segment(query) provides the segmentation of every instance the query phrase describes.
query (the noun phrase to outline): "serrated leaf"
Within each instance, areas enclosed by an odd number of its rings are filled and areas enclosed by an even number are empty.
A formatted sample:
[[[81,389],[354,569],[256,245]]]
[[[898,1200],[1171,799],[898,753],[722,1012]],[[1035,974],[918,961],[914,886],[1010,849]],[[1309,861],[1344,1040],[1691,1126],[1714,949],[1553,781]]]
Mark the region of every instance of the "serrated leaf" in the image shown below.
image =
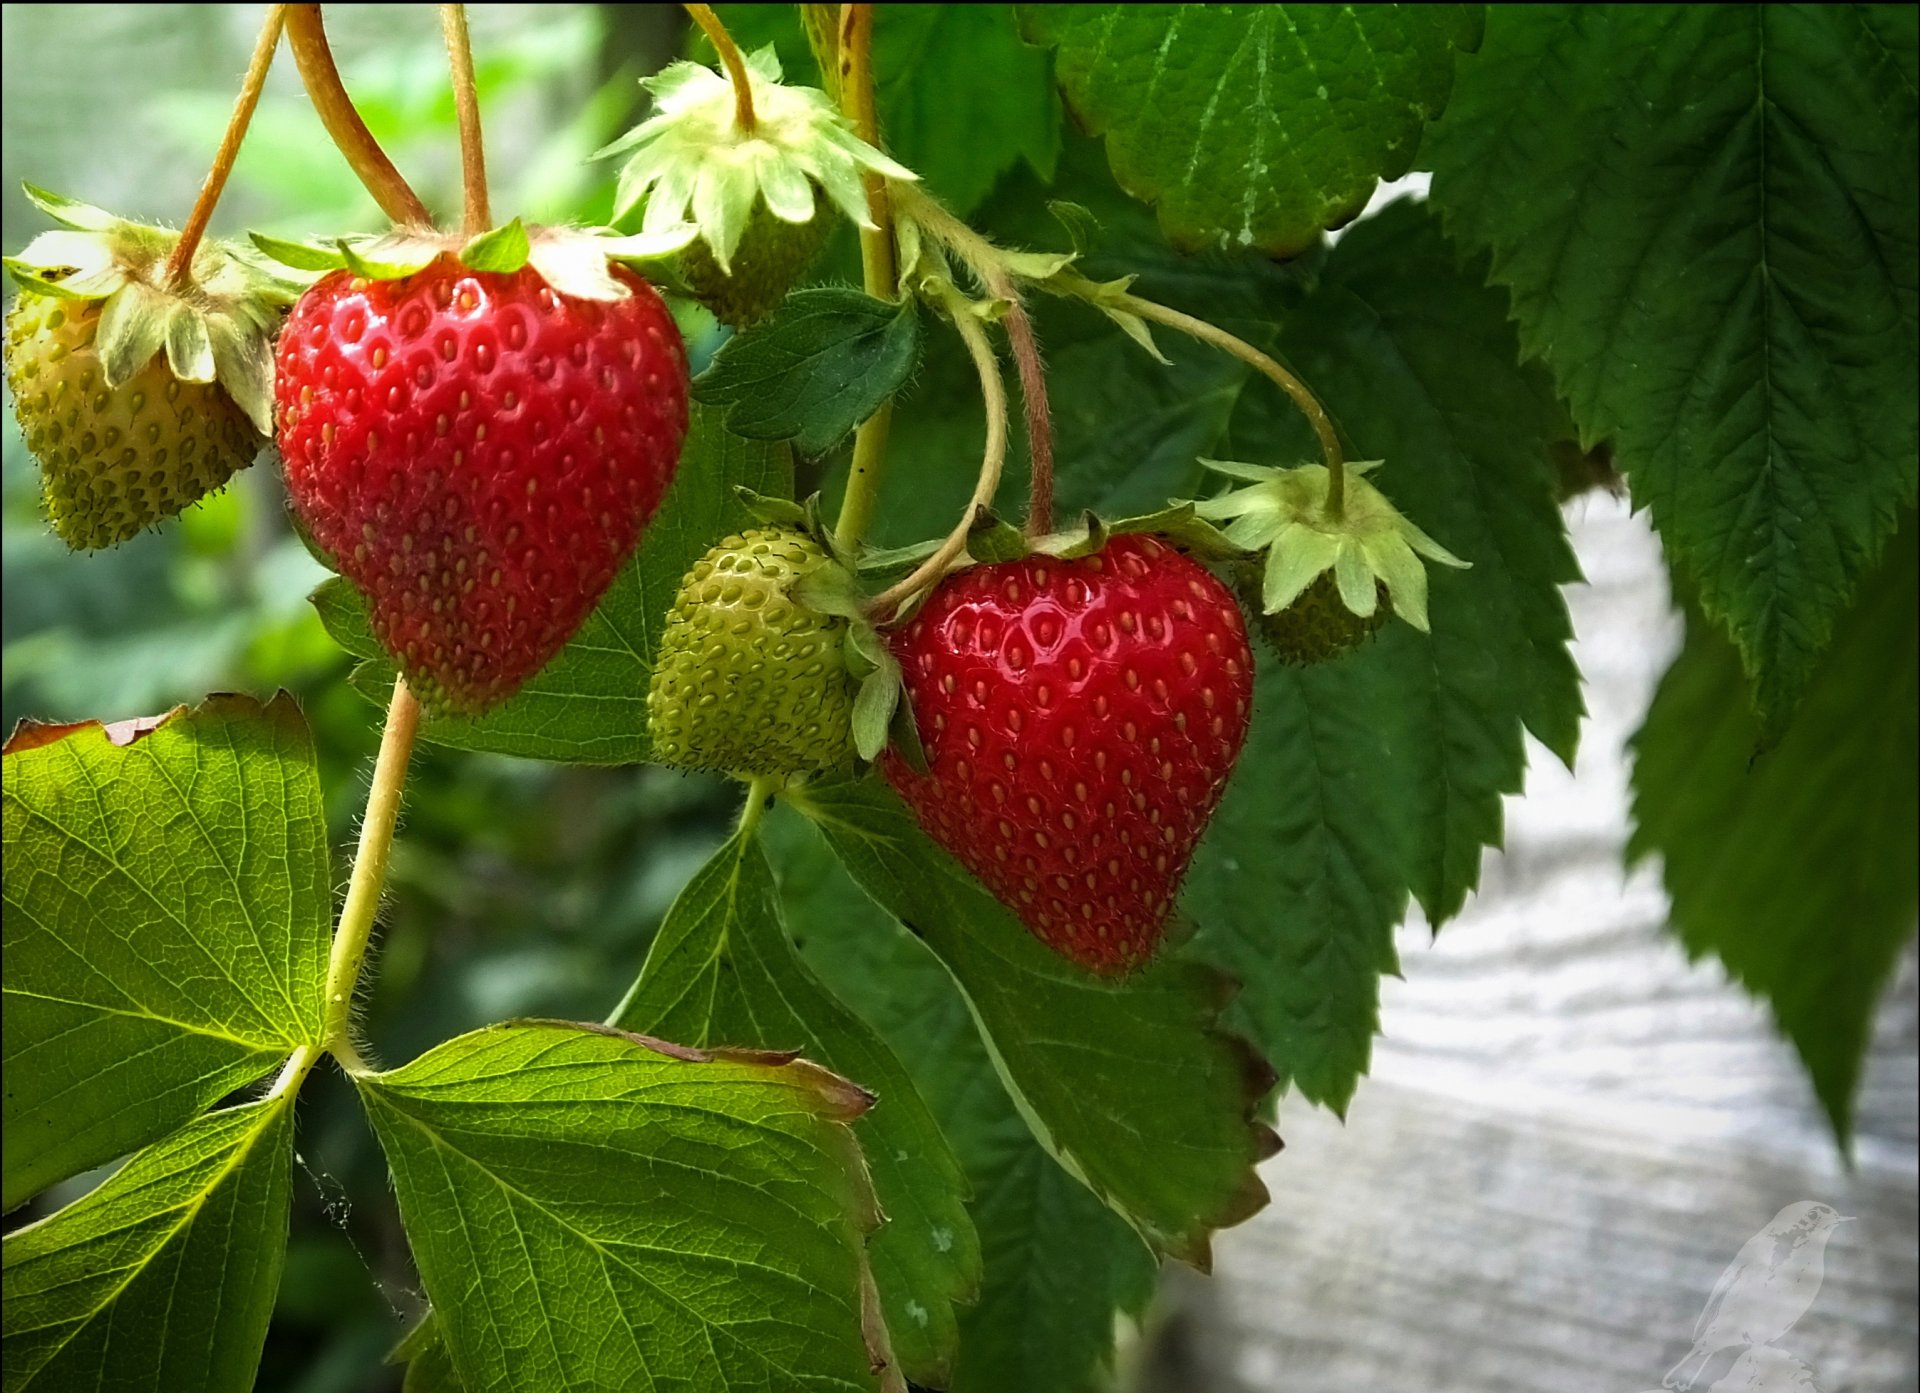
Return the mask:
[[[985,1273],[977,1300],[960,1311],[960,1353],[948,1388],[954,1393],[1074,1393],[1103,1386],[1098,1372],[1112,1354],[1117,1312],[1137,1314],[1146,1306],[1158,1274],[1150,1251],[1128,1224],[1046,1155],[1003,1088],[963,996],[931,951],[863,895],[805,820],[782,808],[764,824],[785,907],[809,964],[892,1045],[960,1156],[973,1189],[969,1208],[980,1236]]]
[[[1525,350],[1549,363],[1586,446],[1609,439],[1638,506],[1649,508],[1668,552],[1739,646],[1762,715],[1778,725],[1815,673],[1835,621],[1916,491],[1917,266],[1915,12],[1911,7],[1548,6],[1495,8],[1483,54],[1463,63],[1455,107],[1429,141],[1434,197],[1457,237],[1493,253],[1493,278],[1510,288]]]
[[[60,1212],[7,1235],[4,1242],[4,1376],[7,1389],[191,1389],[214,1393],[245,1393],[252,1388],[276,1295],[286,1245],[293,1138],[290,1094],[207,1115],[134,1157],[105,1182]]]
[[[1841,1145],[1850,1145],[1854,1101],[1877,1007],[1920,909],[1914,848],[1920,841],[1920,800],[1913,775],[1920,758],[1919,551],[1911,512],[1878,573],[1862,586],[1792,725],[1775,747],[1759,749],[1763,729],[1740,697],[1743,681],[1737,654],[1716,627],[1690,614],[1685,648],[1663,679],[1633,745],[1634,828],[1628,859],[1661,858],[1674,930],[1694,958],[1713,953],[1748,990],[1765,999],[1800,1055]]]
[[[473,237],[464,244],[459,253],[459,261],[470,269],[481,272],[508,273],[516,272],[527,264],[531,248],[527,232],[520,218],[516,217],[509,223]]]
[[[808,785],[787,795],[819,828],[861,888],[929,944],[960,983],[1004,1081],[1043,1146],[1161,1251],[1205,1269],[1213,1230],[1241,1221],[1266,1203],[1266,1191],[1252,1168],[1274,1140],[1250,1115],[1272,1078],[1238,1040],[1215,1031],[1224,983],[1197,965],[1163,959],[1121,980],[1097,977],[1049,951],[922,833],[892,791],[872,781]]]
[[[870,1167],[876,1193],[888,1220],[867,1245],[895,1348],[905,1373],[917,1382],[943,1385],[956,1342],[955,1306],[968,1300],[979,1279],[979,1249],[963,1203],[965,1185],[956,1159],[898,1059],[872,1030],[828,992],[798,958],[789,942],[771,869],[756,837],[736,835],[694,876],[670,910],[638,979],[612,1022],[623,1028],[671,1037],[693,1045],[791,1049],[863,1083],[883,1101],[853,1125]]]
[[[1027,37],[1053,47],[1059,83],[1087,130],[1105,135],[1115,177],[1130,194],[1157,205],[1162,227],[1173,244],[1188,249],[1257,249],[1279,257],[1299,253],[1325,228],[1340,226],[1362,210],[1378,179],[1398,177],[1410,168],[1423,126],[1446,107],[1457,49],[1477,46],[1481,6],[1027,5],[1018,7]]]
[[[355,1079],[393,1174],[401,1216],[454,1369],[469,1392],[661,1385],[739,1389],[875,1389],[862,1331],[863,1235],[878,1218],[849,1123],[868,1108],[870,1096],[814,1065],[770,1055],[714,1055],[651,1043],[621,1032],[558,1022],[517,1022],[458,1037],[399,1069]]]
[[[725,409],[728,430],[755,440],[790,440],[804,455],[824,454],[879,408],[909,377],[919,362],[921,329],[918,315],[911,304],[891,305],[850,289],[826,288],[791,293],[767,322],[734,336],[716,354],[712,366],[693,383],[695,399]]]
[[[429,717],[422,722],[421,738],[448,746],[575,763],[616,764],[645,762],[650,757],[646,705],[653,661],[673,598],[686,571],[715,541],[751,525],[752,518],[734,491],[737,484],[765,494],[792,493],[791,462],[783,446],[744,442],[721,429],[716,411],[695,407],[676,478],[631,558],[599,605],[565,648],[510,700],[478,721]],[[348,582],[336,577],[317,589],[312,599],[328,632],[348,651],[366,660],[351,676],[354,687],[383,705],[392,689],[394,670],[371,633],[363,600]]]
[[[7,1209],[46,1186],[159,1139],[226,1093],[259,1077],[292,1049],[319,1040],[332,902],[332,878],[313,745],[290,696],[266,704],[226,695],[141,722],[20,727],[4,756],[4,1125],[0,1132]]]
[[[1182,904],[1201,926],[1192,950],[1225,965],[1247,983],[1232,1018],[1250,1030],[1278,1071],[1308,1098],[1342,1112],[1367,1066],[1378,1017],[1378,975],[1396,970],[1392,935],[1411,889],[1436,925],[1458,912],[1478,881],[1483,848],[1502,839],[1502,798],[1522,789],[1528,730],[1571,763],[1583,711],[1561,586],[1579,579],[1545,455],[1560,419],[1543,372],[1520,368],[1501,293],[1484,287],[1477,267],[1463,268],[1422,207],[1402,202],[1355,226],[1334,250],[1319,286],[1289,318],[1279,348],[1326,403],[1357,456],[1386,459],[1369,477],[1409,518],[1473,563],[1471,570],[1431,569],[1430,636],[1395,620],[1354,654],[1302,672],[1264,672],[1257,690],[1253,727],[1228,794],[1190,874]],[[1264,384],[1245,395],[1234,431],[1247,458],[1285,460],[1313,448],[1294,408]]]

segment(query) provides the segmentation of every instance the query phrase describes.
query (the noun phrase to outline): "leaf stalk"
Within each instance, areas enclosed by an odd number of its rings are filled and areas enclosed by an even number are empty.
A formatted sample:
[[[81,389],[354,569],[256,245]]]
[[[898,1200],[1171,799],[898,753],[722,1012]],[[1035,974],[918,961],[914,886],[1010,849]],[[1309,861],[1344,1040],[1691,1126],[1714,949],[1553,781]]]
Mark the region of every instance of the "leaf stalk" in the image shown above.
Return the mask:
[[[758,122],[753,104],[748,73],[741,52],[724,24],[709,4],[687,3],[683,8],[713,45],[728,74],[735,98],[736,124],[742,133],[750,134],[756,130]]]

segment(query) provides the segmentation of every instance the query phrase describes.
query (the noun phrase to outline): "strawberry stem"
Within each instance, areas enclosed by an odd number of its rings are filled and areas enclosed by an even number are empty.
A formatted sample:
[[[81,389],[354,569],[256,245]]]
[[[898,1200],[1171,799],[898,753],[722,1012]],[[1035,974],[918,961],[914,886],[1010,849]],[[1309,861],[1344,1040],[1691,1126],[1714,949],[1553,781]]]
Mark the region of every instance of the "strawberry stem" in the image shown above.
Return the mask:
[[[1114,307],[1178,331],[1222,350],[1255,368],[1282,389],[1306,417],[1317,436],[1329,475],[1326,515],[1336,521],[1343,515],[1345,459],[1333,424],[1320,400],[1300,379],[1268,355],[1234,335],[1207,322],[1131,294],[1121,294],[1112,300]]]
[[[439,9],[448,52],[459,127],[464,194],[463,233],[473,238],[491,229],[491,222],[479,105],[465,4],[442,4]]]
[[[293,4],[286,6],[285,27],[289,45],[310,98],[329,135],[381,209],[398,225],[430,228],[432,216],[372,136],[345,89],[326,38],[318,4]]]
[[[1004,319],[1021,386],[1031,466],[1027,536],[1039,538],[1051,530],[1053,505],[1053,438],[1049,398],[1043,363],[1023,298],[997,247],[918,188],[907,186],[901,190],[902,211],[964,262],[990,294],[1008,306]]]
[[[192,259],[206,231],[238,155],[262,91],[283,30],[286,5],[276,4],[269,6],[226,131],[187,222],[163,269],[161,284],[182,287],[188,282]]]
[[[906,577],[875,598],[869,607],[871,614],[884,617],[924,589],[938,582],[962,551],[981,511],[991,506],[999,481],[1006,452],[1008,413],[1005,389],[991,343],[971,304],[950,281],[933,283],[976,368],[986,409],[987,439],[975,488],[959,523],[931,556]]]
[[[351,1008],[382,893],[408,765],[420,717],[420,706],[402,678],[396,680],[376,761],[347,894],[333,940],[327,976],[323,1043],[350,1072],[362,1066],[350,1037]]]
[[[856,431],[848,482],[835,528],[835,546],[848,555],[856,551],[870,523],[884,474],[892,411],[892,402],[883,403]],[[838,71],[837,89],[842,108],[863,140],[878,148],[878,132],[871,64],[872,13],[870,4],[842,5],[837,43]],[[875,299],[892,301],[899,293],[894,237],[894,212],[887,185],[877,174],[865,173],[862,182],[874,231],[860,230],[864,288]]]
[[[749,78],[740,50],[723,23],[709,5],[688,3],[682,6],[713,45],[728,74],[735,96],[736,124],[741,132],[750,134],[757,128],[757,119],[752,100]]]

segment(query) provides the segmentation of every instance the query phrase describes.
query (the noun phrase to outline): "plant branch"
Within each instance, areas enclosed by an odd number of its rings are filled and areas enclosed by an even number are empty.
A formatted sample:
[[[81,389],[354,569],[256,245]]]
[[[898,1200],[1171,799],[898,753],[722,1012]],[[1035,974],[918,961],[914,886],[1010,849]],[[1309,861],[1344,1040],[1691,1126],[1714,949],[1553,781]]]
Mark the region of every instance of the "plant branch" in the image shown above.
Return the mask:
[[[751,835],[756,829],[770,800],[781,785],[782,780],[778,776],[762,775],[756,777],[750,782],[738,824],[738,833],[743,836]]]
[[[834,531],[837,547],[850,554],[856,551],[872,519],[885,469],[892,410],[891,401],[882,404],[856,432],[848,482]],[[837,88],[842,107],[863,140],[878,146],[871,63],[872,6],[861,4],[842,5],[836,49],[838,55]],[[873,230],[860,229],[864,288],[874,298],[893,301],[899,292],[892,203],[884,180],[869,171],[862,176]]]
[[[706,4],[687,3],[682,6],[713,45],[728,74],[735,96],[736,124],[742,133],[753,133],[758,123],[753,105],[748,72],[738,46],[712,7]]]
[[[288,42],[308,94],[329,135],[381,209],[398,225],[423,228],[430,227],[432,216],[371,135],[344,87],[325,35],[318,4],[293,4],[286,6],[285,25]]]
[[[923,191],[910,186],[901,191],[900,211],[952,252],[975,274],[987,293],[1006,304],[1005,323],[1021,386],[1031,465],[1029,507],[1026,531],[1033,538],[1051,531],[1053,504],[1053,437],[1049,398],[1043,363],[1021,292],[999,249]]]
[[[192,259],[203,238],[238,155],[260,97],[283,31],[286,5],[276,4],[269,6],[226,131],[187,222],[163,270],[161,281],[163,285],[182,286],[187,282]]]
[[[465,4],[442,4],[439,9],[450,65],[452,86],[456,103],[462,161],[464,203],[463,232],[468,238],[477,236],[492,228],[478,97]]]
[[[1317,435],[1330,478],[1326,510],[1329,517],[1338,519],[1344,504],[1344,457],[1333,425],[1322,403],[1300,379],[1265,353],[1232,334],[1202,320],[1126,292],[1107,301],[1117,309],[1176,330],[1222,350],[1255,368],[1281,388],[1304,414]]]
[[[382,893],[408,765],[420,717],[420,706],[402,678],[396,679],[372,779],[345,903],[334,936],[327,975],[324,1044],[351,1071],[359,1061],[349,1031],[351,1008]]]
[[[989,338],[967,299],[949,282],[935,282],[941,298],[975,365],[986,410],[987,434],[979,476],[963,517],[937,550],[913,572],[875,598],[869,607],[872,614],[884,618],[912,597],[937,582],[963,551],[969,534],[982,510],[990,507],[999,482],[1006,450],[1008,416],[1005,389]]]

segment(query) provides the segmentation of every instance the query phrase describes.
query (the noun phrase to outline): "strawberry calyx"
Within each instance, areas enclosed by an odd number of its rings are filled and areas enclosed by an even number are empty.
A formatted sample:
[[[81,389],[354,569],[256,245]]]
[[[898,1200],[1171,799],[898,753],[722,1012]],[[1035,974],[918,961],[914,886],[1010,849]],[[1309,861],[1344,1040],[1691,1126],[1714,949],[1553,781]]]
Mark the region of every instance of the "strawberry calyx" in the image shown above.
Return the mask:
[[[367,281],[393,281],[415,275],[445,256],[476,272],[510,274],[529,267],[557,293],[577,299],[611,302],[627,299],[632,290],[609,269],[614,264],[650,264],[683,248],[695,233],[689,224],[662,232],[627,235],[605,227],[529,226],[517,219],[471,238],[401,227],[383,234],[300,241],[248,234],[260,252],[292,270],[312,275],[346,268]]]
[[[618,180],[614,215],[619,219],[645,201],[641,235],[678,235],[687,228],[684,244],[698,238],[722,273],[731,273],[733,259],[758,209],[791,226],[813,223],[820,195],[860,227],[874,231],[861,179],[864,171],[905,183],[918,176],[861,139],[825,91],[783,83],[780,62],[770,45],[743,60],[756,119],[751,129],[740,127],[735,94],[729,77],[693,61],[679,61],[641,82],[654,99],[654,114],[598,153],[598,157],[628,156]]]
[[[284,312],[303,289],[300,280],[260,261],[251,249],[208,238],[198,244],[180,280],[168,279],[165,267],[181,233],[170,229],[133,222],[94,206],[23,183],[26,198],[62,227],[36,236],[18,255],[4,260],[7,271],[25,294],[98,304],[94,344],[106,388],[116,391],[163,352],[168,371],[182,383],[219,384],[262,438],[273,434],[273,339]]]
[[[1421,632],[1429,631],[1426,569],[1421,558],[1456,569],[1469,566],[1399,512],[1366,476],[1383,461],[1347,462],[1344,497],[1338,509],[1329,506],[1330,471],[1319,463],[1283,469],[1228,461],[1202,460],[1203,466],[1248,485],[1192,506],[1199,519],[1227,519],[1222,535],[1247,553],[1265,553],[1260,586],[1261,612],[1270,616],[1288,609],[1324,577],[1330,575],[1340,604],[1359,620],[1373,619],[1383,596],[1396,615]]]

